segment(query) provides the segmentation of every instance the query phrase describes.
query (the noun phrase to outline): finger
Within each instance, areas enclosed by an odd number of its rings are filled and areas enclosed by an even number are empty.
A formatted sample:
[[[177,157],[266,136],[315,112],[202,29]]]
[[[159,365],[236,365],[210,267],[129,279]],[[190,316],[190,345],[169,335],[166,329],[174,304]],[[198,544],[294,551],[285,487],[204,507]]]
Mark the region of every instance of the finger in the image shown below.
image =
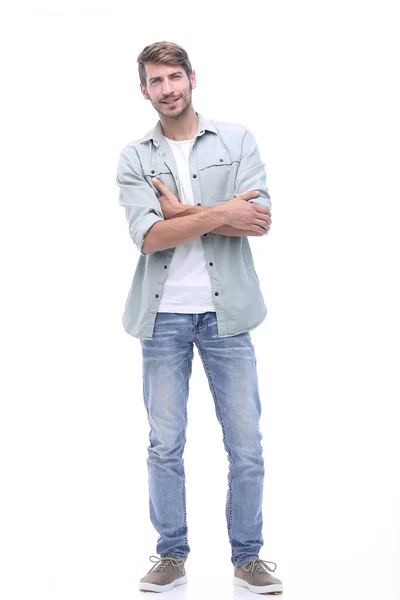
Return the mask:
[[[169,189],[158,179],[156,178],[152,178],[152,183],[156,189],[166,196],[168,197],[171,193]]]
[[[263,212],[257,211],[255,217],[258,219],[260,219],[268,223],[271,223],[272,221],[270,214],[268,214]]]
[[[260,222],[256,222],[255,221],[254,226],[256,229],[264,234],[268,233],[269,229],[269,225],[263,224]]]
[[[255,209],[257,212],[271,216],[271,214],[270,210],[265,207],[255,204],[254,205]]]
[[[258,237],[262,236],[266,234],[266,232],[265,230],[261,231],[257,231],[257,232],[253,230],[245,230],[242,235],[249,236],[258,236]]]
[[[246,200],[257,197],[260,195],[260,192],[255,190],[244,193],[244,194],[241,195],[244,200]]]
[[[270,226],[270,224],[266,221],[264,221],[260,219],[256,219],[254,222],[254,224],[264,228],[265,229],[269,230]]]

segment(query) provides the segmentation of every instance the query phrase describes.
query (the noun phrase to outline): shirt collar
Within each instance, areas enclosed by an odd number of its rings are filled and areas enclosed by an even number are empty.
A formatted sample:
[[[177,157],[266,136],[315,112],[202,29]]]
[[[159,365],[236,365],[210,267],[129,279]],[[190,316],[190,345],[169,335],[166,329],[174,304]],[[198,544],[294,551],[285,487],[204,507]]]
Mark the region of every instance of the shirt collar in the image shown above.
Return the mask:
[[[153,129],[148,132],[144,137],[140,139],[140,143],[143,143],[152,140],[157,147],[159,145],[163,137],[160,119]],[[204,134],[206,130],[217,134],[217,130],[211,121],[196,112],[198,119],[198,127],[197,132],[195,137],[200,136]]]

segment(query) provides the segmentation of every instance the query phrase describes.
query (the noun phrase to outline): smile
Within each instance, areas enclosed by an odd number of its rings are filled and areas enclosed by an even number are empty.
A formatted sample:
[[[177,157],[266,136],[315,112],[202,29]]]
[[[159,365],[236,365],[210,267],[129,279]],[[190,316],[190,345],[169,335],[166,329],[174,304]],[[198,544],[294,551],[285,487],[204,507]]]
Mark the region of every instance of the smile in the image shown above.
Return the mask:
[[[168,101],[163,101],[164,104],[173,104],[179,100],[179,98],[174,99],[176,100]]]

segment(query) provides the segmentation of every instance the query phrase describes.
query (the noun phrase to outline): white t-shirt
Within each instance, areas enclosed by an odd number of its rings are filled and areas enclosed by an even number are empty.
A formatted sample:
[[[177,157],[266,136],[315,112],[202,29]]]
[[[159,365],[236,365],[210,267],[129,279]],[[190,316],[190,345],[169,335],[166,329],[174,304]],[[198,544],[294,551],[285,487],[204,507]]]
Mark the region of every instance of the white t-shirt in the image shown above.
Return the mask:
[[[202,313],[215,310],[212,295],[212,290],[201,239],[200,237],[177,246],[170,264],[158,312],[197,313]],[[191,184],[189,165],[189,156],[194,140],[175,141],[165,138],[170,146],[176,161],[179,177],[181,203],[195,206]]]

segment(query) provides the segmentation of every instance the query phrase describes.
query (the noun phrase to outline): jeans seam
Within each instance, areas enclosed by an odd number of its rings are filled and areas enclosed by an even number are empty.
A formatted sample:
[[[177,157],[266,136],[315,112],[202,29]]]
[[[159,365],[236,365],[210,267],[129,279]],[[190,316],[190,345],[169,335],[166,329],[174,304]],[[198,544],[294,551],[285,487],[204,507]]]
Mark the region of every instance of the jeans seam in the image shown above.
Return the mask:
[[[224,425],[220,408],[215,389],[212,378],[203,354],[200,347],[198,347],[198,350],[211,386],[212,392],[216,405],[217,410],[220,417],[220,421],[223,433],[223,438],[229,457],[230,455],[231,463],[233,466],[233,458],[229,447],[227,443]],[[233,512],[232,491],[231,480],[229,480],[229,510],[228,529],[228,533],[229,539],[231,536],[231,528]]]
[[[181,468],[182,480],[182,499],[183,505],[184,521],[182,530],[182,534],[186,527],[187,531],[187,521],[186,504],[185,485],[185,481],[183,475],[184,475],[184,471],[183,456],[182,458],[182,464]],[[186,398],[188,398],[189,390],[189,376],[190,356],[186,363]],[[185,423],[186,425],[187,419],[187,399],[185,405],[185,416],[184,414]],[[185,425],[182,431],[183,439],[183,443],[185,443]],[[188,537],[186,534],[185,539],[186,544],[188,544]]]

